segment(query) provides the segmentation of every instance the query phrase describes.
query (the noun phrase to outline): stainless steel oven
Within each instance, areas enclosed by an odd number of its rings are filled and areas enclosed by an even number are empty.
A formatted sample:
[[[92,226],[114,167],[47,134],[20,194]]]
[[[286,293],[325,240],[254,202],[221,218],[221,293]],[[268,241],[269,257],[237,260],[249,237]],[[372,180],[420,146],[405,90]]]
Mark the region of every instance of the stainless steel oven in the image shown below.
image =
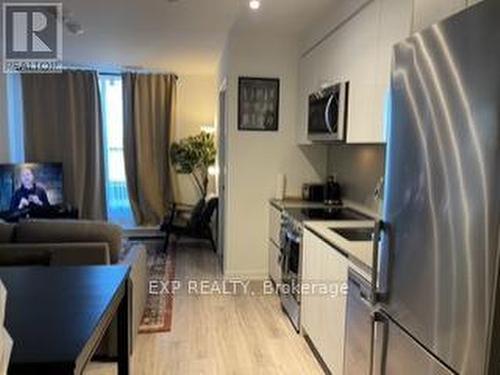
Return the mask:
[[[282,306],[289,317],[295,329],[299,332],[300,326],[300,296],[299,289],[300,285],[301,265],[302,224],[287,215],[284,215],[282,227],[281,240],[281,258],[282,284],[279,289],[279,293]]]
[[[368,220],[372,219],[352,209],[338,206],[331,207],[302,207],[288,208],[283,211],[280,247],[281,284],[278,288],[282,306],[298,333],[300,329],[300,309],[301,299],[300,292],[302,268],[302,254],[303,221],[325,220],[342,221]]]
[[[343,82],[324,88],[319,91],[314,93],[309,96],[308,111],[308,123],[307,127],[308,139],[311,141],[319,141],[323,142],[334,141],[344,141],[346,133],[348,97],[349,83]]]

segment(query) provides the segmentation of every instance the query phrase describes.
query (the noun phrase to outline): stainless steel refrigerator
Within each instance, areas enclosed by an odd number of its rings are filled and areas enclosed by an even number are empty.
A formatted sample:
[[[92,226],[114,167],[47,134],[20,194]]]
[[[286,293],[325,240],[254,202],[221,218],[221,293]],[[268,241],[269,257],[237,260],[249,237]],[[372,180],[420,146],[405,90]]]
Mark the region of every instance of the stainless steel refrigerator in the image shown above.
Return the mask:
[[[394,52],[391,89],[391,113],[386,160],[385,196],[382,233],[378,251],[379,270],[374,281],[380,303],[375,315],[373,358],[374,373],[387,375],[500,374],[499,218],[500,210],[500,0],[485,1],[396,45]]]

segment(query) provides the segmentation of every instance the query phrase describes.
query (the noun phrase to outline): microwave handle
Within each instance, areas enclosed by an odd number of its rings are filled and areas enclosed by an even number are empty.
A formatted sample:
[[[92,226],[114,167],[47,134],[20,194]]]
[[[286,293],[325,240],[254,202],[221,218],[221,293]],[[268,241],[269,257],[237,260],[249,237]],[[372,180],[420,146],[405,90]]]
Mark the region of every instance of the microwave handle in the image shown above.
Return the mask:
[[[332,94],[329,99],[327,103],[324,116],[325,118],[325,122],[328,129],[331,134],[334,134],[330,120],[330,116],[329,116],[332,103],[334,99],[335,95],[333,94]]]

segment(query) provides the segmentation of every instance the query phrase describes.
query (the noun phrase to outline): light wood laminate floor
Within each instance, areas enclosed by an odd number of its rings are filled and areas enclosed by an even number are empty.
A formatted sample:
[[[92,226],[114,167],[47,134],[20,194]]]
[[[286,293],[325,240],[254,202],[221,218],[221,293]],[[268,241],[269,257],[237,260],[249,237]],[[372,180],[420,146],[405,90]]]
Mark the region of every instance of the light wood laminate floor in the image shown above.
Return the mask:
[[[140,334],[132,358],[132,375],[188,374],[301,374],[324,374],[310,350],[304,339],[294,331],[286,316],[282,312],[278,298],[274,296],[236,296],[232,295],[188,296],[174,297],[173,328],[171,332],[156,334]],[[176,274],[177,279],[201,278],[220,279],[221,274],[215,253],[203,246],[183,248],[181,243],[177,251]],[[84,374],[89,375],[106,375],[116,374],[116,365],[107,363],[92,363]]]

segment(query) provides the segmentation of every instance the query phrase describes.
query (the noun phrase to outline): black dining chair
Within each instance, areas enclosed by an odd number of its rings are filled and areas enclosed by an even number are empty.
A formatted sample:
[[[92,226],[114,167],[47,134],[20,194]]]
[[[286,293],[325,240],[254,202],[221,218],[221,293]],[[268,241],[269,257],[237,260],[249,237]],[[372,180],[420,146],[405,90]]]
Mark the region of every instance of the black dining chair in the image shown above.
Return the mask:
[[[206,201],[202,198],[193,206],[181,205],[174,203],[171,204],[162,224],[160,229],[165,232],[164,246],[163,249],[167,253],[170,237],[173,233],[178,239],[182,236],[198,239],[204,239],[209,241],[214,252],[218,251],[212,233],[212,218],[218,207],[218,198],[214,197]]]

